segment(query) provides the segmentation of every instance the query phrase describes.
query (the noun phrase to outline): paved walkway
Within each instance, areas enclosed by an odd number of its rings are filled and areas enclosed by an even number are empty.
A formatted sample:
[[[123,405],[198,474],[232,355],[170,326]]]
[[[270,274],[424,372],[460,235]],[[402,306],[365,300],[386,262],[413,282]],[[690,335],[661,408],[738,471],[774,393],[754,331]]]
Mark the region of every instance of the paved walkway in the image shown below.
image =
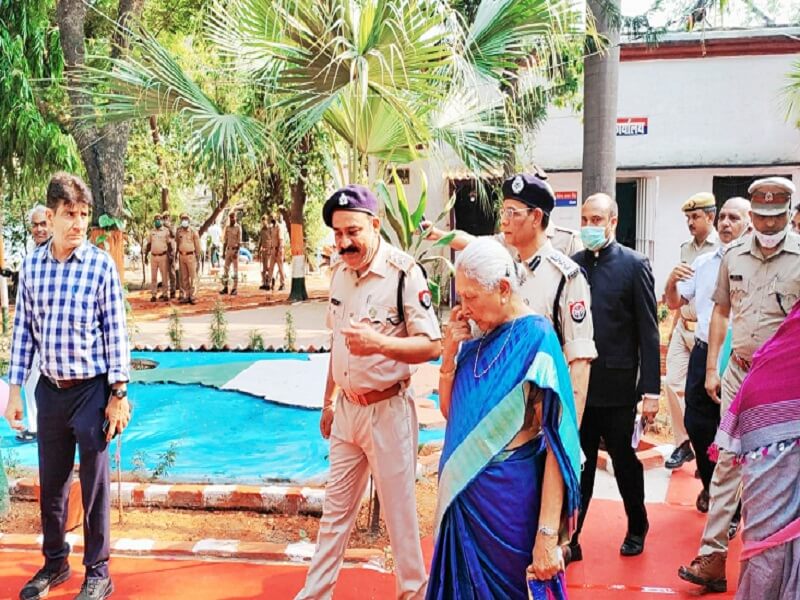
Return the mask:
[[[693,505],[700,483],[692,477],[693,466],[686,466],[671,477],[664,498],[647,504],[651,526],[644,555],[625,559],[618,555],[618,547],[624,535],[625,521],[621,501],[600,499],[593,501],[582,540],[585,560],[568,568],[568,586],[571,600],[629,600],[673,598],[686,599],[699,597],[699,588],[678,579],[677,568],[694,556],[705,517],[697,513]],[[190,560],[114,557],[111,566],[117,588],[114,599],[243,600],[249,599],[290,600],[302,585],[306,567],[298,564],[208,560]],[[393,598],[394,580],[392,575],[372,568],[348,566],[341,573],[334,600],[387,600]],[[0,598],[15,598],[21,585],[40,565],[40,556],[33,552],[0,552]],[[741,543],[738,537],[732,544],[728,570],[729,592],[708,597],[729,600],[734,597]],[[80,586],[82,574],[77,556],[71,562],[78,571],[68,583],[54,590],[49,597],[54,600],[73,598]],[[432,540],[426,539],[422,544],[429,561],[432,551]]]

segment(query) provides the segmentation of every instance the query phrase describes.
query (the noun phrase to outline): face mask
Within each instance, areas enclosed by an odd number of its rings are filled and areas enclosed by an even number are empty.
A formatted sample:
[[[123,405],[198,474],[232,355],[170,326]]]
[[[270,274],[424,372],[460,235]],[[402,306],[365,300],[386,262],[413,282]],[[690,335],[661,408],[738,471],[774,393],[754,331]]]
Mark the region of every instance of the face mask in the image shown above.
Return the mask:
[[[160,220],[155,220],[155,222],[154,223],[156,228],[160,228],[162,225],[162,221]]]
[[[181,226],[184,228],[188,228],[189,224],[189,221],[187,220],[182,220],[181,222]]]
[[[786,230],[784,230],[775,234],[764,234],[754,229],[754,234],[762,247],[769,249],[776,247],[784,238],[786,235]]]
[[[598,226],[585,226],[581,228],[581,240],[586,248],[593,251],[602,248],[605,244],[607,240],[606,239],[605,228]]]

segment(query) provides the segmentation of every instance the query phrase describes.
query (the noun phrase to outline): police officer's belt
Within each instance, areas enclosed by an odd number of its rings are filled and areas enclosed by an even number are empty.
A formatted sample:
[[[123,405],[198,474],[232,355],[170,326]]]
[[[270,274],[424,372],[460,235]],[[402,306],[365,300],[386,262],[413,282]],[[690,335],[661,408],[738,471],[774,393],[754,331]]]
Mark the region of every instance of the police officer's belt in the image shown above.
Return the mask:
[[[180,251],[180,254],[184,256],[188,255],[192,255],[196,253],[193,251],[185,251],[187,252]]]
[[[155,257],[158,257],[163,256],[168,253],[166,252],[159,253],[151,252],[151,255]]]
[[[351,403],[363,406],[368,406],[398,395],[402,389],[402,382],[399,382],[386,389],[379,391],[375,390],[361,394],[353,392],[345,392],[344,395]]]
[[[734,351],[731,355],[731,359],[745,372],[749,371],[751,366],[751,362],[741,357],[736,353]]]

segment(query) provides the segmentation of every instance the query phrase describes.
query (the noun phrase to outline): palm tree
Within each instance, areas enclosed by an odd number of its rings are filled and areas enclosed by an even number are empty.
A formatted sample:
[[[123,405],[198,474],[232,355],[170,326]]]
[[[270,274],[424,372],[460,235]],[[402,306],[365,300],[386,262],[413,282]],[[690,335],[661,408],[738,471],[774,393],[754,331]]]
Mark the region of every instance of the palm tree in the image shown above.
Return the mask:
[[[515,132],[508,119],[505,90],[515,85],[524,66],[538,66],[529,58],[549,54],[572,42],[578,16],[568,3],[543,0],[482,0],[471,23],[464,23],[444,0],[215,0],[208,19],[208,36],[227,60],[227,77],[245,89],[255,89],[263,101],[251,115],[226,114],[191,80],[152,36],[140,30],[130,32],[132,56],[112,58],[110,71],[85,68],[83,85],[90,85],[106,119],[117,121],[178,112],[186,116],[197,139],[193,147],[198,157],[231,168],[232,163],[247,171],[266,153],[274,165],[284,165],[287,154],[300,148],[321,127],[339,144],[330,150],[332,164],[339,164],[343,181],[368,183],[369,159],[377,161],[379,174],[387,163],[406,163],[425,156],[454,152],[475,175],[501,168],[514,150]],[[293,239],[295,278],[302,273],[302,239]],[[304,201],[304,189],[297,190],[296,203]],[[293,226],[293,236],[302,235],[302,229]]]

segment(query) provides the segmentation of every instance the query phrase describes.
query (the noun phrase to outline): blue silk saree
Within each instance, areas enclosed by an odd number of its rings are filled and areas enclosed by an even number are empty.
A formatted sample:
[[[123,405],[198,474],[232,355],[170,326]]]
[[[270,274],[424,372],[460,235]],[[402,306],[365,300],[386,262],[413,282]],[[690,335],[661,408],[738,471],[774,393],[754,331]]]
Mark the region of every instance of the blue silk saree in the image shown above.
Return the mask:
[[[531,561],[538,524],[542,480],[548,447],[556,455],[565,485],[562,524],[570,532],[580,505],[579,473],[580,451],[576,415],[568,370],[559,342],[548,320],[531,314],[500,326],[485,337],[476,363],[479,339],[461,344],[440,466],[439,491],[436,515],[436,544],[426,599],[431,600],[524,600],[528,598],[526,570]],[[527,398],[523,385],[528,382],[542,390],[542,435],[512,450],[504,449],[524,425]],[[535,600],[546,600],[567,598],[563,572],[547,582],[536,582],[532,594]]]

